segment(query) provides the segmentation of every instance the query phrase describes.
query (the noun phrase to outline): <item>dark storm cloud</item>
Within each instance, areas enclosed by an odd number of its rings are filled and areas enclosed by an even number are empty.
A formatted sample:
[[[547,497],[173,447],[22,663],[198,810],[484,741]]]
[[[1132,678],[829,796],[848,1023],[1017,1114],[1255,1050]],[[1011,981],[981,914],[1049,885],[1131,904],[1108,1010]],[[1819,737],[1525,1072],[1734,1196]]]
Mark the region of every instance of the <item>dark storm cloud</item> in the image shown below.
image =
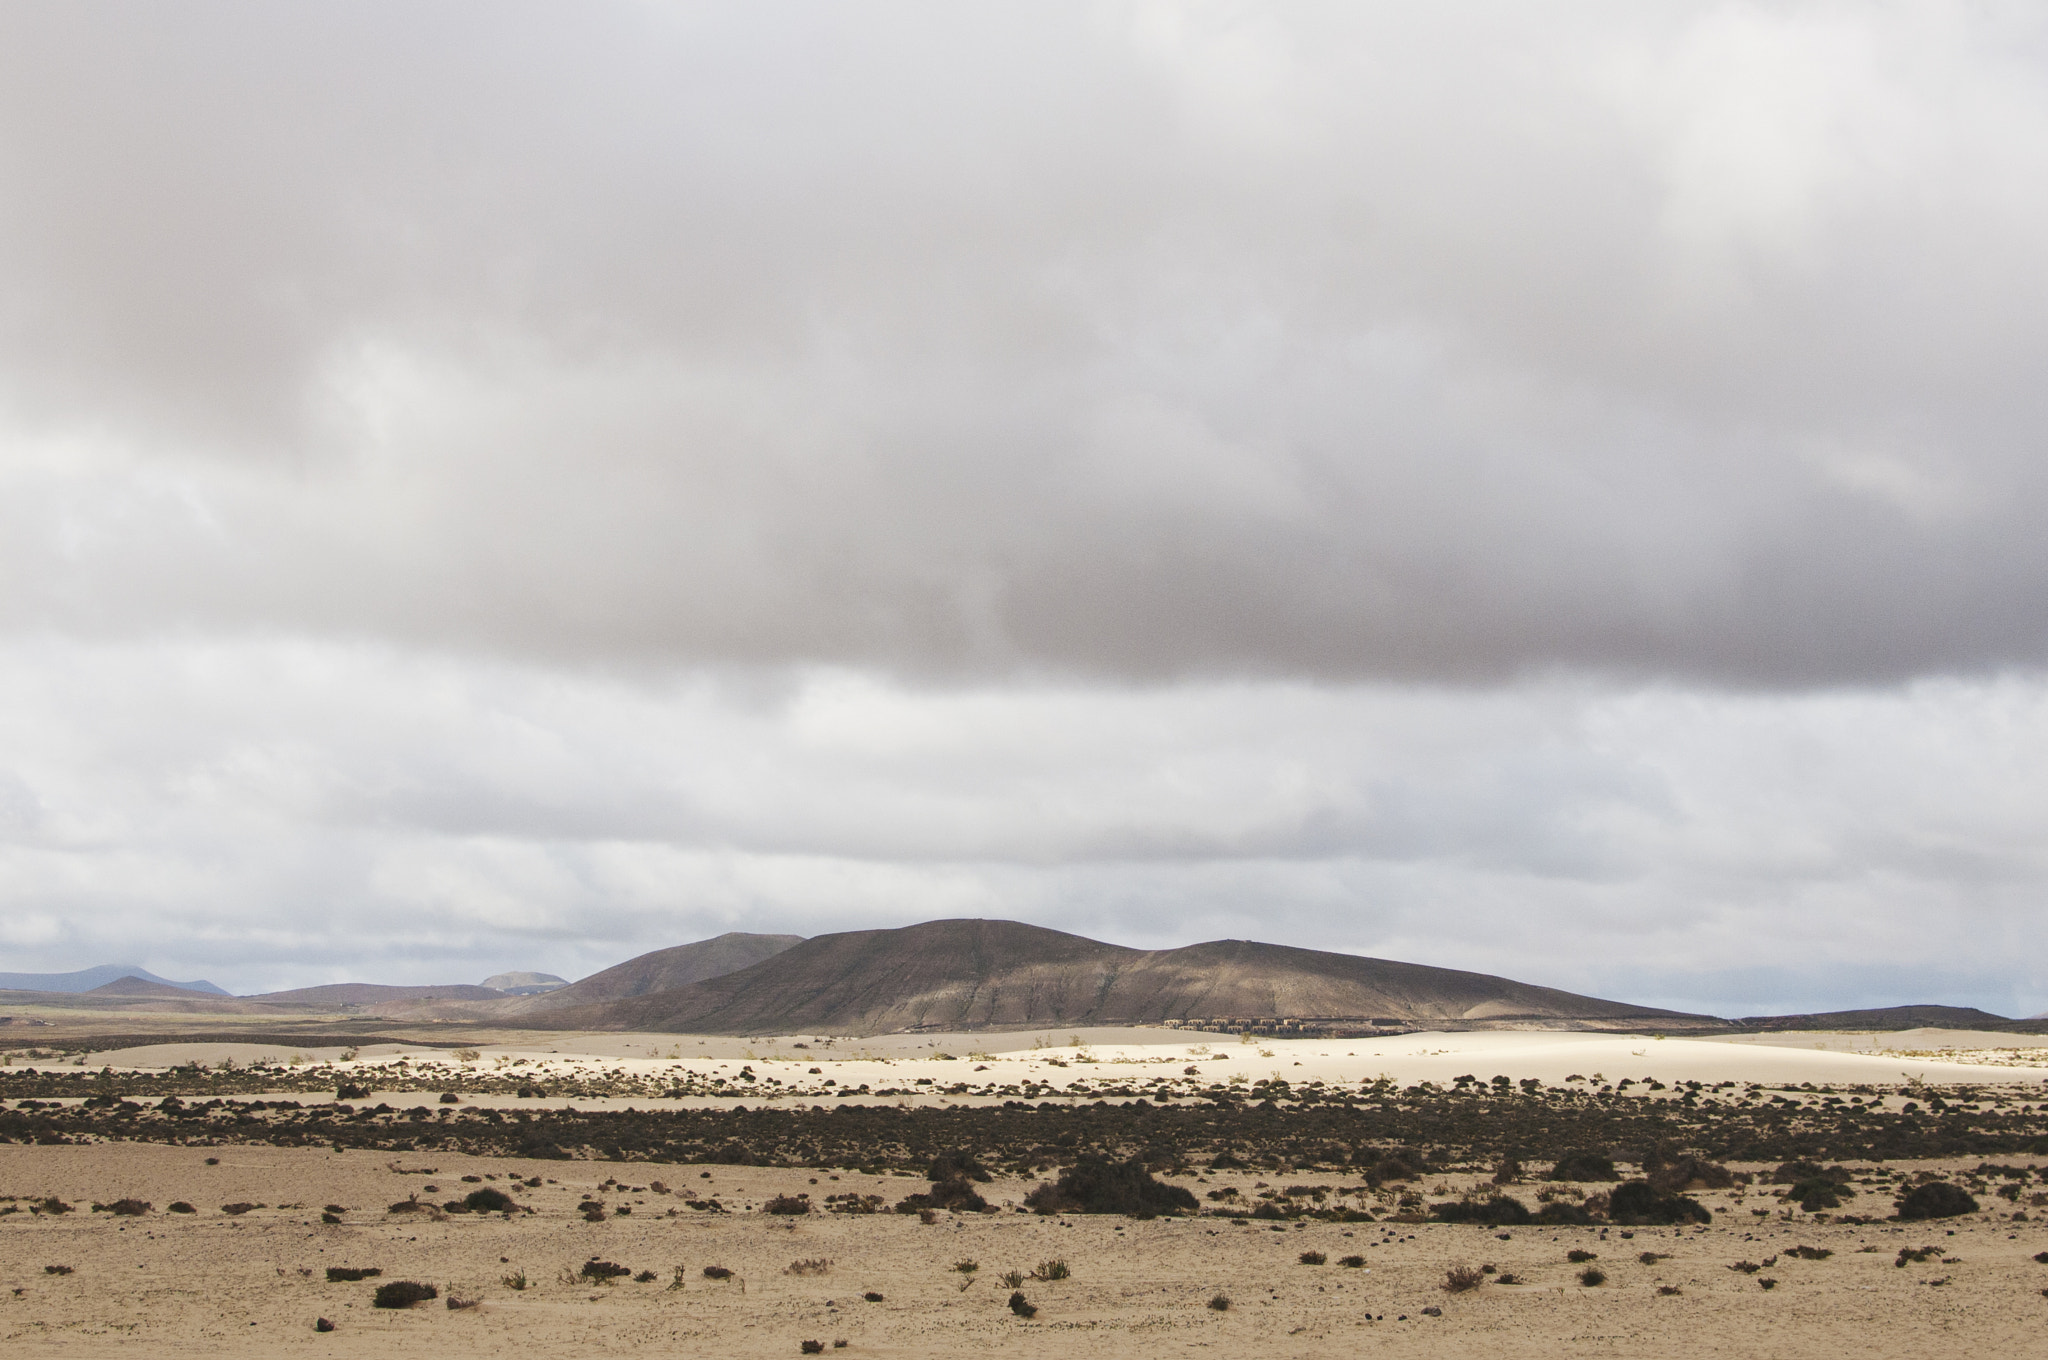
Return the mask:
[[[826,662],[925,674],[1037,671],[1130,680],[1192,674],[1472,680],[1560,667],[1765,684],[1861,681],[2040,662],[2048,652],[2042,230],[2048,226],[2048,27],[2024,8],[1676,7],[769,6],[198,6],[10,7],[0,31],[0,412],[8,444],[2,609],[15,626],[121,633],[175,627],[326,631],[565,658],[724,665]]]

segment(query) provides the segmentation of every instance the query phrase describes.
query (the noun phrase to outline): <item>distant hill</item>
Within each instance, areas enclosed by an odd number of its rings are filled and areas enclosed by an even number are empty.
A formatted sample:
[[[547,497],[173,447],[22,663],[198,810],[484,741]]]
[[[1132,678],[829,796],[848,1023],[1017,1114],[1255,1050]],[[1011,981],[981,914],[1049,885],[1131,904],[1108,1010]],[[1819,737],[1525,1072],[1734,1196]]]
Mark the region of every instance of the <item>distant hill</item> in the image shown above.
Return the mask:
[[[224,994],[129,976],[123,976],[91,989],[82,995],[97,997],[159,997],[192,1000],[211,1000]]]
[[[672,990],[746,969],[804,942],[804,936],[729,932],[713,938],[643,954],[565,986],[525,999],[517,1005],[517,1013],[530,1014],[603,1004]]]
[[[1915,1028],[2000,1029],[2016,1023],[2008,1018],[1974,1008],[1924,1004],[1810,1014],[1746,1017],[1737,1022],[1743,1028],[1757,1030],[1899,1030]]]
[[[533,995],[555,990],[568,985],[568,980],[555,975],[529,971],[516,971],[497,974],[486,978],[481,985],[486,988],[510,995]]]
[[[951,920],[898,928],[816,936],[730,974],[599,1003],[535,1008],[519,1022],[531,1027],[754,1034],[826,1032],[875,1033],[920,1028],[961,1029],[1156,1023],[1169,1020],[1322,1020],[1459,1027],[1562,1026],[1588,1028],[1724,1029],[1726,1021],[1590,998],[1483,974],[1245,941],[1217,941],[1170,950],[1143,951],[1011,921]],[[557,1004],[574,988],[544,998]]]
[[[242,998],[267,1004],[312,1007],[359,1007],[426,1000],[502,1000],[505,994],[491,988],[467,984],[400,986],[360,983],[340,983],[314,986]]]
[[[0,973],[0,989],[68,993],[89,992],[124,978],[133,978],[186,991],[226,996],[225,990],[207,981],[176,982],[156,975],[134,965],[111,964],[65,973]]]

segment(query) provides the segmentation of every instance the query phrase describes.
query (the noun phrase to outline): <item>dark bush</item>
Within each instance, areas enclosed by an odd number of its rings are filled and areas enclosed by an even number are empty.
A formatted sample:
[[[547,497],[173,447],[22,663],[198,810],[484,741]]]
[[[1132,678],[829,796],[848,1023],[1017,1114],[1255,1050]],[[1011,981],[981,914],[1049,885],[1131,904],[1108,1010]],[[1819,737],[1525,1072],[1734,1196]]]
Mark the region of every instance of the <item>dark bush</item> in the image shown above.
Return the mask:
[[[1029,1303],[1020,1290],[1011,1294],[1008,1301],[1008,1306],[1013,1313],[1019,1317],[1027,1319],[1034,1317],[1038,1310],[1035,1306]]]
[[[862,1296],[865,1301],[872,1303],[879,1303],[885,1301],[885,1296],[879,1292],[873,1291],[867,1291]]]
[[[1607,1278],[1604,1272],[1596,1266],[1588,1266],[1578,1273],[1579,1282],[1586,1287],[1597,1287],[1605,1283]]]
[[[1478,1223],[1492,1226],[1529,1224],[1533,1219],[1526,1206],[1514,1197],[1494,1194],[1486,1199],[1443,1202],[1432,1207],[1432,1216],[1443,1223]]]
[[[1661,1194],[1646,1180],[1624,1182],[1609,1195],[1608,1216],[1613,1223],[1631,1225],[1693,1223],[1711,1223],[1711,1213],[1696,1201],[1684,1195]]]
[[[1199,1204],[1189,1190],[1157,1181],[1138,1159],[1115,1164],[1099,1156],[1087,1155],[1062,1172],[1057,1182],[1041,1184],[1027,1195],[1024,1204],[1041,1214],[1063,1213],[1158,1215],[1195,1214]]]
[[[343,1083],[337,1087],[335,1098],[338,1102],[365,1100],[369,1099],[371,1093],[368,1087],[354,1084]]]
[[[1610,1158],[1590,1151],[1575,1150],[1565,1153],[1554,1165],[1547,1179],[1554,1181],[1591,1182],[1609,1182],[1621,1179]]]
[[[969,1180],[985,1183],[992,1179],[991,1174],[970,1154],[962,1150],[955,1150],[941,1154],[933,1160],[927,1170],[927,1178],[934,1182],[958,1180]]]
[[[178,1214],[193,1214],[197,1212],[196,1207],[186,1201],[177,1201],[168,1206],[168,1212]]]
[[[1978,1212],[1980,1207],[1975,1198],[1961,1188],[1945,1182],[1930,1182],[1911,1189],[1897,1201],[1897,1216],[1902,1220],[1915,1221],[1951,1217]]]
[[[790,1195],[779,1194],[764,1202],[763,1212],[774,1215],[797,1216],[809,1214],[812,1210],[807,1194]]]
[[[411,1281],[392,1281],[378,1287],[373,1298],[373,1307],[381,1309],[409,1309],[419,1304],[439,1297],[438,1289],[434,1285]]]
[[[457,1093],[451,1091],[441,1092],[438,1098],[438,1102],[445,1105],[456,1104],[461,1101]]]
[[[1548,1226],[1583,1226],[1593,1223],[1593,1216],[1584,1206],[1561,1200],[1543,1205],[1535,1214],[1532,1223]]]
[[[330,1282],[353,1282],[381,1277],[382,1273],[381,1268],[358,1268],[331,1266],[325,1270],[326,1279]]]
[[[1359,1255],[1348,1255],[1341,1258],[1338,1263],[1342,1268],[1362,1268],[1365,1264],[1365,1258]]]
[[[1574,1248],[1567,1252],[1567,1261],[1574,1264],[1583,1264],[1597,1259],[1597,1253],[1585,1249]]]
[[[1486,1278],[1482,1272],[1467,1266],[1458,1266],[1448,1269],[1443,1288],[1448,1292],[1457,1293],[1479,1288]]]
[[[117,1216],[142,1216],[150,1212],[152,1205],[148,1202],[132,1198],[121,1198],[106,1206],[108,1212]]]
[[[1724,1189],[1734,1185],[1734,1175],[1727,1167],[1692,1155],[1686,1155],[1664,1162],[1648,1175],[1649,1182],[1661,1193],[1677,1193],[1693,1189]]]
[[[654,1283],[659,1277],[651,1270],[644,1270],[631,1277],[635,1283]]]
[[[734,1273],[731,1269],[717,1265],[710,1265],[703,1268],[702,1273],[704,1278],[723,1281],[732,1278]]]
[[[1307,1251],[1300,1254],[1298,1258],[1300,1264],[1319,1266],[1325,1264],[1327,1258],[1324,1253],[1317,1251]]]
[[[220,1206],[222,1213],[232,1216],[239,1216],[263,1206],[246,1202],[236,1202]]]
[[[813,1354],[820,1354],[826,1349],[823,1341],[812,1339],[800,1342],[800,1353],[808,1355]]]
[[[1231,1301],[1225,1294],[1219,1293],[1208,1300],[1207,1307],[1212,1310],[1221,1312],[1228,1311],[1231,1306]]]
[[[45,1265],[44,1270],[47,1275],[60,1276],[66,1276],[74,1273],[74,1268],[68,1265]]]
[[[585,1262],[578,1272],[580,1277],[598,1283],[605,1283],[620,1277],[632,1275],[632,1271],[629,1267],[606,1261],[593,1257]]]
[[[510,1212],[518,1207],[509,1195],[495,1188],[486,1187],[470,1192],[462,1202],[468,1211],[481,1213],[496,1212]]]

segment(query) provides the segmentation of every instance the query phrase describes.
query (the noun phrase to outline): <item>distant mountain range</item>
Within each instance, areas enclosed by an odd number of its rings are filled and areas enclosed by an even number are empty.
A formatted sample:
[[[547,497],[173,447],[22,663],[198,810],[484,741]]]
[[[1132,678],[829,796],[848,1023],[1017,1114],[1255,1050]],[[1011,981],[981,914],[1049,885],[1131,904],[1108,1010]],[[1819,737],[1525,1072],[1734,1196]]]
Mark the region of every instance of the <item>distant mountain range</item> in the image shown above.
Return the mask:
[[[397,986],[346,982],[236,998],[207,982],[172,983],[134,967],[112,965],[65,974],[0,974],[0,986],[22,1000],[89,1009],[288,1015],[345,1013],[382,1019],[461,1021],[531,1029],[747,1034],[838,1033],[1166,1024],[1285,1033],[1355,1034],[1416,1029],[1502,1028],[1709,1032],[1932,1027],[2004,1031],[2048,1029],[2041,1020],[2014,1021],[1972,1008],[1926,1005],[1728,1020],[1589,997],[1485,974],[1240,940],[1215,941],[1166,950],[1138,950],[1010,920],[946,920],[899,928],[804,937],[734,932],[641,955],[572,983],[541,973],[499,973],[483,985]]]
[[[230,995],[225,990],[207,981],[175,982],[158,976],[134,965],[109,964],[66,973],[0,973],[0,989],[65,993],[88,992],[124,978],[133,978],[186,991],[222,996]]]

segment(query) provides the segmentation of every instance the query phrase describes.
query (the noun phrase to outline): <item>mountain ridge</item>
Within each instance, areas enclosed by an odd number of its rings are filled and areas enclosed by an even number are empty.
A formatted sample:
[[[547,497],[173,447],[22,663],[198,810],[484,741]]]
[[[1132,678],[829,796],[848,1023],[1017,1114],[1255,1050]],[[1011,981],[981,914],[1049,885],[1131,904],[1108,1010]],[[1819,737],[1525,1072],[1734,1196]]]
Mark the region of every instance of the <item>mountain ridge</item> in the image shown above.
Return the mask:
[[[1673,1029],[1726,1029],[1728,1021],[1606,1000],[1472,972],[1248,941],[1213,941],[1167,950],[1139,950],[1013,921],[946,920],[893,929],[844,932],[814,937],[744,969],[680,987],[592,1005],[558,1007],[509,1021],[523,1027],[751,1034],[818,1032],[875,1033],[909,1029],[993,1029],[1056,1025],[1326,1021],[1463,1027],[1566,1024],[1584,1027],[1662,1026]]]

